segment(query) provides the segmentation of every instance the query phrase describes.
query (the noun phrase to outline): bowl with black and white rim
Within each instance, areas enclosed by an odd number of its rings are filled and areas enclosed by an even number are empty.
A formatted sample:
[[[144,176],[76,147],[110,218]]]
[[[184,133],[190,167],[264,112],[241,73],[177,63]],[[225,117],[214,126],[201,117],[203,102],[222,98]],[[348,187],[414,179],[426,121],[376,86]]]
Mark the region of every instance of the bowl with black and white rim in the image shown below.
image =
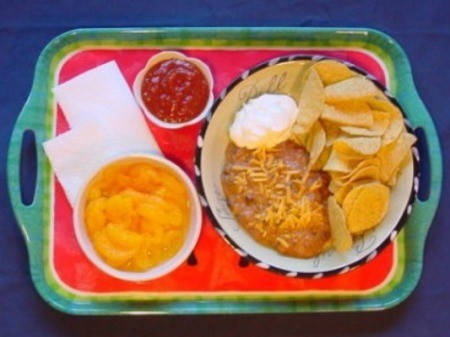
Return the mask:
[[[392,187],[388,212],[382,222],[376,227],[356,239],[351,249],[345,253],[339,253],[331,248],[315,258],[305,259],[281,255],[273,249],[260,244],[254,240],[236,220],[227,203],[221,184],[221,176],[225,162],[225,151],[230,141],[229,128],[233,121],[236,113],[248,100],[264,93],[272,93],[285,94],[294,97],[298,95],[296,84],[305,65],[312,60],[316,61],[329,58],[319,55],[290,55],[269,60],[245,71],[224,89],[212,106],[211,113],[204,124],[198,137],[196,151],[195,170],[201,201],[213,225],[221,237],[232,246],[238,254],[262,268],[292,277],[318,278],[347,272],[373,259],[387,246],[394,241],[412,210],[418,192],[419,160],[418,150],[414,145],[411,152],[412,159],[398,174],[396,186]],[[400,105],[389,91],[372,76],[354,65],[344,61],[338,60],[374,83],[386,96],[394,104],[402,111],[408,132],[413,132]]]

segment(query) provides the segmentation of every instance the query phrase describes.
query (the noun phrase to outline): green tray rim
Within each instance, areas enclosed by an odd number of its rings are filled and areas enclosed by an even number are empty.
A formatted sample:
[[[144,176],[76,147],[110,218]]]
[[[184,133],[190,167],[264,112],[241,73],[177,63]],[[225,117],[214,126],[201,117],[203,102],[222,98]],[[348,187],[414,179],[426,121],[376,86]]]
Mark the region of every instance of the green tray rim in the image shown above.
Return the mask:
[[[112,28],[78,29],[66,32],[52,40],[44,49],[38,59],[31,93],[18,118],[11,137],[7,163],[7,181],[11,202],[19,227],[24,235],[29,255],[32,280],[39,294],[52,306],[62,311],[73,314],[189,314],[314,312],[376,310],[387,309],[400,303],[410,295],[419,281],[423,265],[423,252],[427,233],[434,217],[439,202],[442,185],[442,159],[439,141],[434,124],[415,88],[409,61],[401,47],[389,36],[379,31],[365,28],[303,28],[289,27],[267,28],[263,27],[245,28],[238,27],[224,28],[205,27],[197,28],[145,28]],[[340,295],[270,296],[259,295],[255,297],[229,294],[215,297],[197,295],[167,298],[163,300],[150,296],[141,301],[129,296],[107,296],[100,298],[77,294],[61,287],[50,269],[48,249],[50,243],[49,226],[52,203],[50,189],[52,178],[51,168],[40,144],[53,135],[53,106],[50,102],[51,89],[58,64],[71,53],[80,48],[95,47],[159,47],[164,49],[189,47],[216,48],[250,47],[255,48],[295,48],[348,47],[366,50],[383,61],[390,78],[390,89],[403,107],[412,127],[422,127],[427,139],[430,168],[430,195],[427,201],[417,200],[407,223],[397,240],[398,268],[390,281],[375,293],[365,296]],[[37,144],[37,182],[34,202],[26,207],[20,200],[18,172],[22,135],[25,130],[34,130]],[[44,122],[36,114],[45,116]]]

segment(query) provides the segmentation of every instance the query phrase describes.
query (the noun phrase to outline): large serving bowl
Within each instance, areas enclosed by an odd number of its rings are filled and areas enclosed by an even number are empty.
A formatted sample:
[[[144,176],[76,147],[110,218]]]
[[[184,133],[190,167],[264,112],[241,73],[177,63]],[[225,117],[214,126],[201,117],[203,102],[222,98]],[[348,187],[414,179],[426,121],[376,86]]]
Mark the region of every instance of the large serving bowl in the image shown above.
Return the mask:
[[[214,103],[210,120],[206,122],[198,139],[196,159],[196,172],[203,203],[215,227],[223,238],[242,256],[247,258],[263,268],[273,270],[294,277],[311,277],[318,278],[323,276],[346,272],[372,259],[385,247],[396,238],[407,217],[411,212],[418,186],[418,169],[416,160],[410,160],[408,165],[402,169],[395,186],[391,191],[391,197],[388,211],[382,223],[355,240],[352,248],[344,254],[331,249],[314,258],[304,259],[285,256],[272,249],[258,243],[239,225],[229,208],[222,188],[221,177],[225,162],[225,150],[230,142],[229,128],[233,121],[236,113],[249,99],[265,93],[276,93],[289,95],[293,97],[298,97],[298,79],[304,64],[313,58],[319,59],[324,57],[316,56],[295,55],[273,59],[246,71],[229,85]],[[378,86],[394,104],[399,105],[386,89],[371,76],[354,66],[344,62],[353,70],[363,74]],[[417,149],[413,148],[411,155],[417,154]]]

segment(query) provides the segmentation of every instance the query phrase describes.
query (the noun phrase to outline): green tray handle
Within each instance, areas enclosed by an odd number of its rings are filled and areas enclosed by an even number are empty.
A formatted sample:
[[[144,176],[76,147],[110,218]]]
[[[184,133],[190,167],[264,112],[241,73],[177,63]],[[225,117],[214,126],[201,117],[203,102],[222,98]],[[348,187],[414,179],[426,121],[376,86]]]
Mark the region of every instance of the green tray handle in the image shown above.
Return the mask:
[[[439,140],[433,121],[422,101],[415,90],[414,85],[410,82],[414,90],[409,92],[407,99],[402,99],[400,94],[399,100],[406,112],[412,112],[414,113],[406,115],[414,130],[421,128],[423,131],[420,141],[425,141],[424,145],[420,154],[419,170],[421,175],[425,173],[429,173],[428,185],[429,193],[426,200],[421,200],[417,196],[412,209],[412,212],[408,218],[404,229],[406,258],[409,262],[405,264],[405,268],[402,278],[402,285],[393,289],[386,296],[374,300],[374,306],[383,309],[394,307],[404,301],[414,290],[419,282],[423,267],[423,260],[426,241],[427,236],[438,206],[441,192],[443,171],[442,164],[442,158]],[[428,172],[424,172],[423,166],[425,156],[428,156]],[[423,187],[419,185],[419,191]],[[415,92],[415,96],[410,94]],[[366,304],[372,301],[368,300]]]
[[[422,147],[425,151],[421,152],[419,167],[421,174],[427,173],[429,175],[428,182],[429,193],[427,200],[421,200],[417,197],[409,219],[405,226],[405,249],[407,253],[406,257],[410,262],[406,264],[406,268],[404,272],[404,277],[403,286],[396,289],[394,292],[398,292],[395,299],[390,303],[386,303],[386,308],[399,304],[411,294],[418,284],[423,268],[423,263],[426,240],[427,236],[438,206],[440,198],[442,185],[443,171],[442,157],[439,139],[432,119],[423,103],[411,82],[412,90],[416,95],[410,95],[406,98],[401,100],[402,105],[406,111],[413,111],[414,114],[408,115],[408,119],[414,129],[421,128],[423,131],[422,135],[424,139],[419,139],[419,141],[426,141]],[[424,157],[428,155],[428,171],[424,172]],[[422,188],[419,183],[419,191]]]
[[[418,225],[415,229],[414,237],[420,237],[424,240],[413,240],[417,247],[423,254],[425,239],[432,222],[431,215],[433,218],[438,206],[441,193],[443,171],[441,150],[439,141],[434,124],[419,96],[414,98],[409,98],[408,102],[402,104],[408,109],[408,105],[412,105],[417,113],[412,116],[408,116],[408,118],[415,129],[420,128],[423,130],[423,135],[425,139],[425,153],[421,152],[420,165],[423,165],[425,155],[428,155],[428,172],[425,173],[422,166],[421,174],[428,173],[429,175],[428,184],[429,193],[426,200],[421,200],[417,197],[411,216]],[[419,191],[421,187],[419,184]]]
[[[44,193],[45,183],[44,171],[43,166],[48,164],[43,148],[41,144],[45,139],[45,127],[42,126],[45,122],[36,117],[33,117],[33,111],[43,108],[37,104],[38,100],[36,95],[31,95],[21,112],[13,130],[9,147],[7,162],[7,178],[10,201],[17,221],[25,239],[32,264],[34,258],[41,257],[41,253],[32,254],[37,245],[42,245],[43,235],[43,218],[44,198],[38,197]],[[36,155],[36,176],[34,193],[31,204],[26,205],[22,202],[21,191],[21,181],[20,176],[22,143],[24,133],[28,130],[32,131],[35,137]],[[31,268],[32,271],[36,268]]]
[[[425,142],[420,155],[419,169],[422,175],[428,173],[429,192],[427,200],[416,199],[404,229],[406,258],[411,263],[406,263],[402,284],[385,298],[381,299],[385,308],[395,306],[407,298],[417,286],[423,267],[423,260],[426,238],[438,207],[441,193],[443,172],[442,154],[438,135],[432,118],[420,97],[416,89],[409,60],[401,46],[389,36],[376,30],[368,30],[373,34],[373,38],[389,49],[392,57],[397,60],[395,70],[398,87],[396,89],[396,97],[406,114],[413,130],[420,128],[424,131],[420,140]],[[428,159],[428,172],[423,168],[425,155]],[[421,187],[419,183],[419,192]]]
[[[402,87],[399,88],[397,97],[404,110],[411,125],[414,130],[422,128],[426,147],[424,146],[425,151],[421,153],[419,167],[422,168],[421,174],[425,173],[423,168],[425,156],[428,156],[429,192],[428,197],[425,201],[417,198],[411,215],[411,219],[413,223],[417,224],[414,229],[414,233],[407,232],[407,242],[414,242],[415,248],[423,255],[423,251],[427,234],[438,206],[441,193],[443,172],[442,154],[438,135],[433,120],[418,93],[415,87],[409,62],[401,47],[396,45],[407,62],[403,62],[404,68],[398,73],[403,74],[398,80]],[[419,191],[421,187],[419,184]],[[416,238],[412,240],[408,239]]]

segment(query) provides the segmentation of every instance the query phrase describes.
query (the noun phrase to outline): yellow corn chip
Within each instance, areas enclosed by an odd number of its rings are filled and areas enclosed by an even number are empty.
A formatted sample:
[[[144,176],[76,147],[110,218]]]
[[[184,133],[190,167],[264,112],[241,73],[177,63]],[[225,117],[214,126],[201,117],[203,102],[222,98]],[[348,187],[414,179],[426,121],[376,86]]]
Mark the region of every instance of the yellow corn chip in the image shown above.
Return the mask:
[[[406,156],[411,152],[411,146],[416,142],[416,137],[409,133],[403,132],[396,141],[388,145],[383,146],[378,153],[377,156],[380,160],[380,168],[381,166],[380,178],[382,182],[387,182],[391,179],[393,174],[397,172],[398,169],[401,165]]]
[[[400,110],[390,101],[383,95],[376,95],[372,97],[371,97],[366,100],[367,104],[374,110],[387,112],[390,113],[399,113],[401,114]]]
[[[314,164],[314,165],[311,166],[311,170],[323,170],[324,167],[328,161],[329,158],[332,150],[332,147],[330,146],[326,147],[325,147],[319,156]]]
[[[372,111],[371,107],[367,104],[365,100],[353,99],[345,99],[347,100],[343,100],[332,102],[328,102],[327,104],[334,106],[336,109],[350,113],[372,112]]]
[[[334,196],[339,204],[342,205],[345,198],[350,191],[356,187],[360,185],[369,183],[374,181],[368,180],[358,180],[358,181],[347,183],[339,187],[334,194]]]
[[[300,94],[299,103],[299,111],[296,123],[297,129],[294,126],[293,132],[297,133],[298,132],[302,133],[305,130],[309,130],[322,113],[324,104],[324,88],[321,80],[315,69],[311,67],[306,74],[306,79]]]
[[[334,192],[334,196],[337,202],[338,202],[341,206],[343,202],[348,193],[353,189],[353,184],[349,183],[350,184],[345,184],[341,186]]]
[[[326,121],[322,119],[321,122],[326,134],[326,146],[328,147],[332,145],[335,140],[339,137],[341,133],[340,126],[337,124],[330,122]]]
[[[313,167],[319,158],[321,154],[325,147],[326,139],[326,135],[324,130],[320,122],[316,122],[311,129],[309,137],[307,143],[306,148],[309,152],[310,156],[309,161],[309,168]]]
[[[369,183],[357,186],[348,193],[343,202],[343,208],[350,233],[355,234],[359,234],[377,225],[382,221],[386,214],[389,206],[390,192],[388,187],[378,182]]]
[[[363,77],[359,76],[357,77],[353,77],[345,80],[325,87],[325,101],[327,102],[343,100],[357,100],[369,98],[373,96],[378,94],[379,90],[374,84],[374,83]]]
[[[397,173],[405,166],[412,161],[412,151],[408,151],[408,153],[403,160],[397,169],[392,173],[391,178],[386,182],[388,186],[394,186],[396,183],[397,177]]]
[[[307,131],[304,131],[302,132],[300,127],[298,125],[294,125],[294,126],[292,130],[290,138],[295,142],[300,145],[306,147],[307,141],[309,137],[309,135]],[[296,130],[293,129],[296,128]]]
[[[373,165],[371,166],[367,166],[362,168],[358,170],[350,177],[348,181],[349,183],[364,179],[371,180],[379,180],[380,174],[380,167],[378,166]]]
[[[390,119],[389,125],[386,131],[383,136],[382,141],[382,145],[384,146],[390,144],[396,140],[399,136],[405,129],[403,118],[400,112],[395,112],[391,114]]]
[[[352,247],[353,243],[353,239],[347,227],[346,222],[346,218],[344,212],[337,202],[334,197],[330,196],[327,201],[327,207],[330,225],[331,230],[331,234],[333,245],[338,253],[342,253],[348,250]]]
[[[374,119],[373,115],[370,111],[356,112],[349,112],[341,110],[331,105],[325,104],[321,117],[322,120],[342,125],[350,126],[369,127],[374,123]]]
[[[314,67],[318,73],[322,81],[325,86],[337,82],[347,79],[351,77],[355,76],[355,73],[342,63],[334,60],[323,60],[316,63]]]
[[[328,171],[328,173],[331,177],[331,181],[335,183],[336,185],[340,187],[345,184],[345,181],[343,181],[342,177],[346,175],[348,172],[332,171]]]
[[[348,164],[341,160],[337,154],[334,150],[332,150],[329,157],[327,162],[323,168],[324,171],[332,171],[344,173],[347,173],[352,171],[352,169]]]
[[[378,111],[373,111],[374,122],[369,128],[365,128],[352,126],[341,126],[340,129],[346,133],[352,136],[365,136],[369,137],[374,136],[383,136],[385,133],[390,123],[390,117],[389,113]]]
[[[328,190],[333,194],[335,194],[342,186],[343,185],[338,182],[338,179],[332,178],[328,187]],[[330,174],[332,177],[334,172],[330,172]],[[338,173],[335,174],[338,175]]]
[[[333,149],[340,155],[354,157],[359,155],[362,156],[370,156],[376,154],[380,148],[381,144],[380,137],[356,137],[352,138],[340,138],[335,141],[333,145]]]
[[[342,179],[346,180],[350,179],[352,175],[354,175],[363,168],[373,166],[380,167],[381,163],[379,158],[375,157],[370,157],[363,160],[362,161],[360,156],[357,161],[356,165],[352,166],[353,167],[352,171],[342,176]]]

